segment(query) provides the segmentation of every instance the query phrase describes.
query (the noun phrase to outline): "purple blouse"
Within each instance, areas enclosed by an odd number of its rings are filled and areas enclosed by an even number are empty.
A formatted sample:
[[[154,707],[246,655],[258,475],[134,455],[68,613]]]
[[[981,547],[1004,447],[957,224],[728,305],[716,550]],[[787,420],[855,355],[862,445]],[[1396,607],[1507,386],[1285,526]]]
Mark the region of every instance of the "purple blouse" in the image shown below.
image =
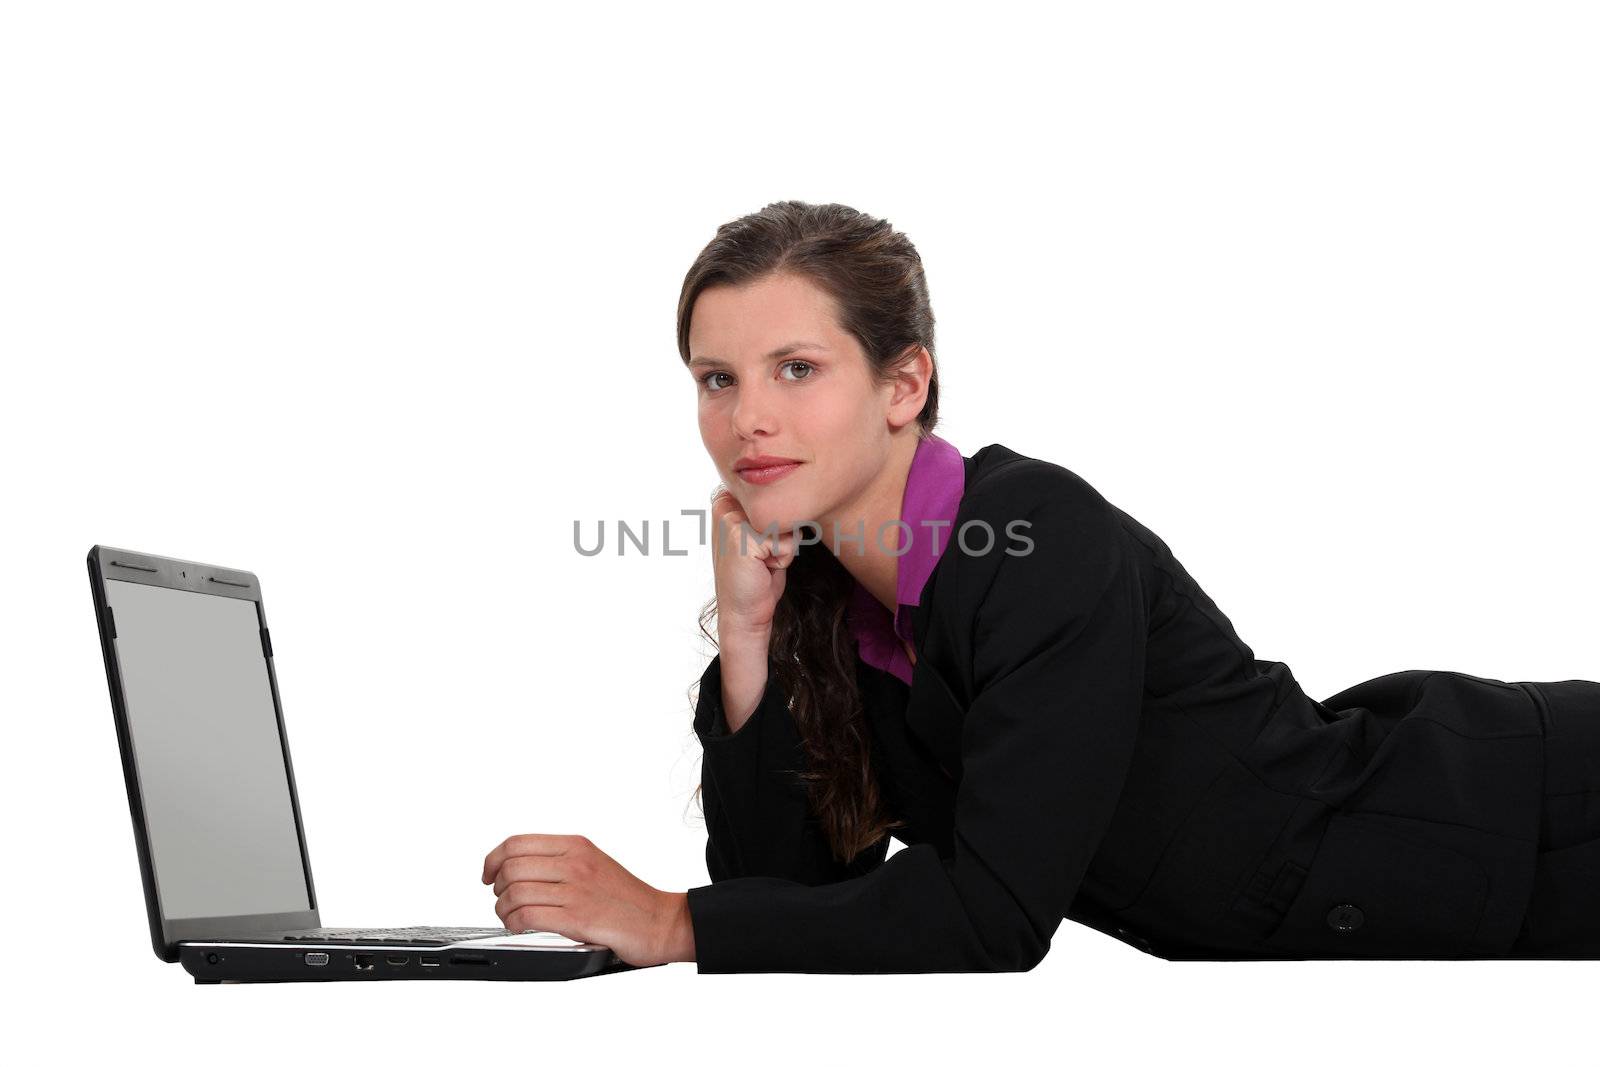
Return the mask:
[[[846,617],[864,663],[892,673],[910,686],[914,667],[900,639],[910,643],[913,637],[913,608],[919,605],[923,588],[955,533],[954,522],[964,490],[965,460],[957,448],[935,434],[919,440],[909,471],[899,518],[908,526],[899,530],[899,547],[906,550],[898,557],[897,582],[897,611],[893,615],[857,580]],[[877,544],[877,531],[865,531],[869,543]]]

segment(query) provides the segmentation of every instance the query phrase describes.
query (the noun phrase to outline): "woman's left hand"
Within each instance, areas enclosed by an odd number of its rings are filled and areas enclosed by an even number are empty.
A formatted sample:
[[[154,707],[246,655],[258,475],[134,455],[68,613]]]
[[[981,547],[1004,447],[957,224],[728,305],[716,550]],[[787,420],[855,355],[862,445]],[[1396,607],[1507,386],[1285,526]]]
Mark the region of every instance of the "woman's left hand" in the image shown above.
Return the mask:
[[[624,962],[636,966],[694,960],[693,935],[685,894],[659,891],[638,879],[582,835],[525,834],[509,837],[486,856],[481,881],[492,884],[497,897],[495,911],[509,930],[533,929],[553,932],[574,940],[607,946]]]

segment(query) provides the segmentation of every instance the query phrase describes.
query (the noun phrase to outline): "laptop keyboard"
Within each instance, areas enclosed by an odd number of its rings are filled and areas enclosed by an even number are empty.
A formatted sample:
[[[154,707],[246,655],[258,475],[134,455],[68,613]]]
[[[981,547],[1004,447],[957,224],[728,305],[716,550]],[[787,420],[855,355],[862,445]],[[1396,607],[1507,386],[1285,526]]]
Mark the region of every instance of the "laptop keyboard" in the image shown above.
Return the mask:
[[[540,933],[541,931],[514,931],[505,929],[416,926],[415,927],[359,929],[343,928],[296,931],[282,935],[283,940],[289,941],[405,943],[422,944],[442,944],[475,939],[513,936],[520,933]]]

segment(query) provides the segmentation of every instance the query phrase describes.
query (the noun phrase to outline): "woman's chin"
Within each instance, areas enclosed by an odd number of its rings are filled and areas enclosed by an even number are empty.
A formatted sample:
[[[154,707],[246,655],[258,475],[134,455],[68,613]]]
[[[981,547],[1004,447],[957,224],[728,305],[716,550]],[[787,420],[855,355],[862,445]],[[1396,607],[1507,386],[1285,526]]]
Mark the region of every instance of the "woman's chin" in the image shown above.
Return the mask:
[[[752,527],[759,533],[766,533],[775,529],[780,534],[789,532],[792,528],[792,523],[786,514],[775,512],[769,508],[760,509],[756,512],[746,512]]]
[[[792,533],[801,522],[812,521],[806,518],[807,512],[767,504],[745,512],[752,526],[758,532],[765,532],[775,527],[779,534]]]

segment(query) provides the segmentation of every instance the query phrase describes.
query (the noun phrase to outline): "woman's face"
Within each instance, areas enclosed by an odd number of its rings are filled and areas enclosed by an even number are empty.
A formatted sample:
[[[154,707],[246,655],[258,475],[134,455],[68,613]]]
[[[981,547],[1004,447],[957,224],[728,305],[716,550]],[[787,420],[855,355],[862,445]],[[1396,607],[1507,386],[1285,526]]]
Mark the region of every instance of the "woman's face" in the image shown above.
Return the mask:
[[[831,540],[832,523],[849,532],[864,515],[859,507],[890,460],[893,430],[914,420],[922,405],[915,395],[907,401],[905,386],[874,381],[860,343],[837,325],[832,298],[807,279],[793,274],[781,274],[742,286],[718,285],[702,291],[692,310],[689,344],[702,440],[723,480],[758,533],[775,524],[783,532],[808,519],[821,522],[824,541]],[[783,476],[763,483],[740,475],[735,465],[759,454],[799,461]]]

